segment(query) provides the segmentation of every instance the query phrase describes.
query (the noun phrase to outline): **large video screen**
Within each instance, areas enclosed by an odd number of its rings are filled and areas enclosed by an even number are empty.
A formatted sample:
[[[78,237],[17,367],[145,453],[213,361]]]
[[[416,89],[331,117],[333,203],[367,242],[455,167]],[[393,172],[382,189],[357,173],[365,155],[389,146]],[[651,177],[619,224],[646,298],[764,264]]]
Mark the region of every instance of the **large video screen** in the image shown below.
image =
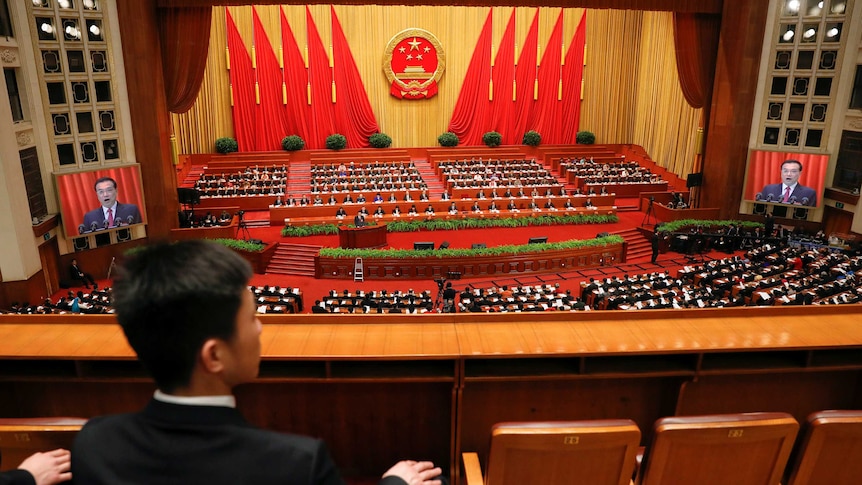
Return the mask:
[[[827,155],[779,152],[752,150],[749,159],[747,183],[743,199],[758,202],[814,207],[821,205],[825,176],[829,160]]]
[[[146,223],[146,218],[140,173],[138,165],[134,165],[77,173],[55,175],[60,201],[64,229],[68,237],[83,235],[139,224]]]

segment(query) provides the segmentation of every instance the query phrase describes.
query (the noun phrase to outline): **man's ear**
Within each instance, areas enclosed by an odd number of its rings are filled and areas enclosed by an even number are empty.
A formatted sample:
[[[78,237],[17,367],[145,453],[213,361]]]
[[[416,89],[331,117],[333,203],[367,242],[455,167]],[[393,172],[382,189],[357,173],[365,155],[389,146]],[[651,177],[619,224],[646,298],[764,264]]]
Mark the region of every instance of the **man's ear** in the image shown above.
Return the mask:
[[[199,353],[202,369],[209,373],[213,374],[221,372],[224,370],[224,364],[223,359],[225,354],[224,343],[221,339],[211,338],[204,342]]]

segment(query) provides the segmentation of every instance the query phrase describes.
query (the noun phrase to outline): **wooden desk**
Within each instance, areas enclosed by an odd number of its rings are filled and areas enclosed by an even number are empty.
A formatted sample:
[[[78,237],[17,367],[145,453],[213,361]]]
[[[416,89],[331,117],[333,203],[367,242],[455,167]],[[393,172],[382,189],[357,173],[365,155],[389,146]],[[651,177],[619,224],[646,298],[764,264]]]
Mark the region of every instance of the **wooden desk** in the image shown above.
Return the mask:
[[[387,234],[386,224],[380,224],[378,225],[352,228],[344,226],[339,227],[339,244],[341,248],[353,249],[356,248],[380,248],[387,244],[386,234]]]
[[[827,409],[862,409],[862,306],[782,307],[664,311],[616,312],[396,315],[261,315],[263,360],[259,379],[236,390],[240,410],[255,425],[325,438],[343,473],[348,477],[377,476],[399,458],[418,457],[431,459],[456,473],[461,451],[487,452],[490,425],[500,421],[629,418],[636,420],[648,443],[652,423],[661,416],[754,411],[786,411],[801,421],[812,411]],[[0,417],[85,416],[138,410],[150,398],[153,389],[112,316],[0,316]]]

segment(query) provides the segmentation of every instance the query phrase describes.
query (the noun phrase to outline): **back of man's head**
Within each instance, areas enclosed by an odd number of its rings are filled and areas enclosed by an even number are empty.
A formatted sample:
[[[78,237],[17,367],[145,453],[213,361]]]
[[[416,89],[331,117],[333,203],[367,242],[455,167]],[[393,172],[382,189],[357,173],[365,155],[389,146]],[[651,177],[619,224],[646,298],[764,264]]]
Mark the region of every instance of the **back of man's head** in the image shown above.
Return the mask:
[[[148,247],[130,257],[121,268],[115,281],[113,301],[118,320],[130,344],[161,390],[168,393],[188,385],[199,352],[204,342],[212,337],[229,341],[234,336],[238,310],[252,274],[249,264],[233,251],[219,244],[200,240],[193,240],[170,244],[160,244]]]

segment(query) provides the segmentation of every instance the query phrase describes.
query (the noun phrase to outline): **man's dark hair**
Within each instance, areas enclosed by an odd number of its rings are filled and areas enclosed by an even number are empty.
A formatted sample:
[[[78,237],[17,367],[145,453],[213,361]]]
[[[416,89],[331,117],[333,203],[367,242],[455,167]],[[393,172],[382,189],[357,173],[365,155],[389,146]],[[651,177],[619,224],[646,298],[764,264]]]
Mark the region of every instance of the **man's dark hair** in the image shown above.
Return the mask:
[[[201,240],[191,240],[172,244],[162,243],[148,247],[130,257],[120,269],[114,283],[113,302],[119,322],[129,343],[163,392],[170,393],[189,384],[199,350],[207,339],[216,338],[228,341],[234,337],[236,317],[252,273],[249,264],[233,251],[221,245]]]
[[[109,177],[102,177],[98,179],[97,179],[95,183],[94,184],[94,190],[98,190],[97,187],[100,183],[106,182],[110,182],[112,183],[114,188],[116,189],[117,187],[117,183],[113,178]]]
[[[793,159],[788,159],[784,161],[783,161],[781,165],[782,169],[785,164],[794,163],[792,164],[797,164],[799,168],[799,171],[802,172],[803,170],[803,166],[801,162],[797,160]]]

